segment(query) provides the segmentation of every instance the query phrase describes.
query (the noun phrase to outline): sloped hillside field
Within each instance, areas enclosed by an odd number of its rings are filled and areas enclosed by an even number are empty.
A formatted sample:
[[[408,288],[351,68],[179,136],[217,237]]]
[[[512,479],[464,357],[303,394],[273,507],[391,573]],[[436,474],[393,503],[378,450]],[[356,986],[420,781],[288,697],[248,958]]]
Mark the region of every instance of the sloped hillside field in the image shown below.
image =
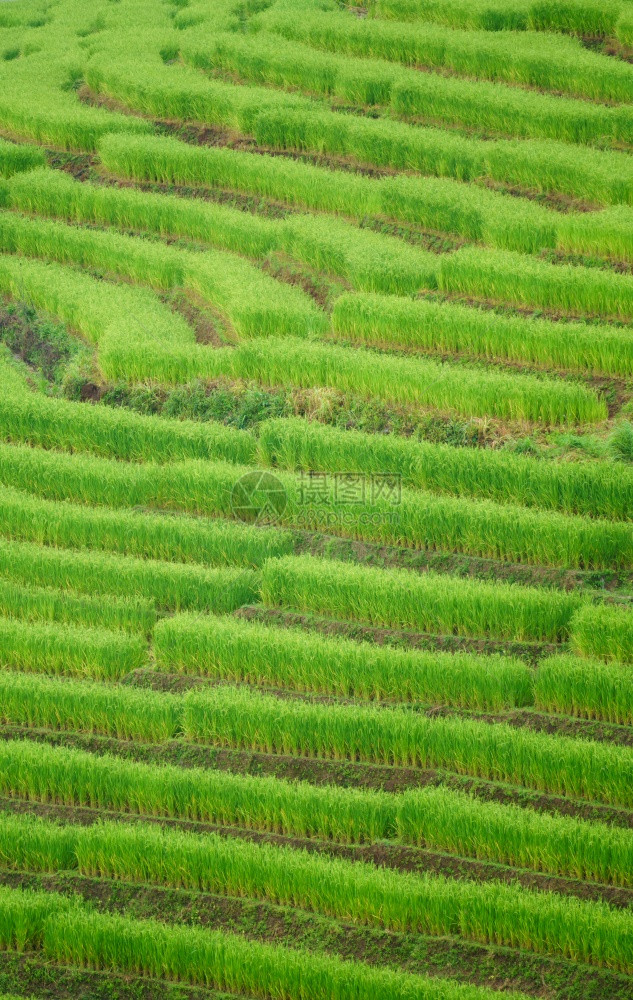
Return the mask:
[[[367,7],[323,0],[0,0],[0,1000],[631,1000],[633,978],[633,0],[367,0]]]

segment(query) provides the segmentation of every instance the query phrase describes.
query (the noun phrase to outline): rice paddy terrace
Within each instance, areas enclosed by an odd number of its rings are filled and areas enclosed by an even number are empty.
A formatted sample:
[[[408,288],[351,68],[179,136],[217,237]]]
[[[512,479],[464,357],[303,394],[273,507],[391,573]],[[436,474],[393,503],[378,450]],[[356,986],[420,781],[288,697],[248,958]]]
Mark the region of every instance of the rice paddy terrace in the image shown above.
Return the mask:
[[[0,1000],[273,1000],[631,1000],[633,983],[633,0],[369,0],[367,7],[322,0],[3,0],[0,8]]]

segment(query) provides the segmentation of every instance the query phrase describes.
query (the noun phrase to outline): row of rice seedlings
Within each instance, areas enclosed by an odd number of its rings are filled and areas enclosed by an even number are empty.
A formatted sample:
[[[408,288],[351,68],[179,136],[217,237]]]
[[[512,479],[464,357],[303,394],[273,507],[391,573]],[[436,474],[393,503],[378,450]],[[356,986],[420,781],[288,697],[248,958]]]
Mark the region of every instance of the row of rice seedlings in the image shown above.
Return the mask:
[[[0,539],[0,575],[26,586],[49,586],[91,594],[134,596],[156,601],[158,607],[176,610],[212,610],[218,613],[231,611],[256,599],[259,588],[259,576],[251,569],[226,567],[208,568],[203,566],[129,557],[92,551],[78,551]]]
[[[87,511],[58,501],[118,508],[147,507],[193,514],[235,518],[253,512],[259,472],[248,466],[192,461],[162,465],[129,463],[0,443],[0,481],[9,491],[0,490],[0,509],[5,509],[5,526],[0,533],[57,544],[122,550],[155,558],[259,565],[267,556],[288,553],[293,545],[286,532],[260,533],[251,526],[226,524],[202,525],[189,519],[116,511]],[[444,496],[401,487],[394,473],[386,472],[386,479],[367,483],[352,475],[352,498],[345,495],[350,473],[339,473],[334,477],[281,473],[276,479],[284,500],[266,511],[259,520],[281,527],[325,532],[379,543],[419,548],[434,548],[517,562],[592,568],[625,568],[633,565],[633,530],[630,524],[467,498]],[[15,491],[28,491],[53,504],[33,500]],[[38,525],[29,523],[37,511]],[[261,501],[266,502],[264,478]]]
[[[531,704],[531,681],[530,667],[516,658],[493,655],[482,657],[467,653],[426,652],[362,644],[336,636],[327,637],[295,629],[281,629],[237,618],[183,614],[163,619],[154,630],[153,643],[157,666],[162,670],[306,693],[310,692],[372,701],[440,703],[464,708],[498,710]]]
[[[261,144],[273,148],[344,155],[365,163],[468,181],[484,176],[496,181],[545,192],[560,192],[574,197],[610,204],[633,204],[633,168],[624,154],[574,146],[553,140],[481,140],[463,137],[446,130],[409,125],[402,122],[335,113],[305,105],[297,110],[290,96],[262,89],[231,86],[205,80],[210,107],[199,110],[182,89],[167,105],[152,99],[151,84],[148,110],[183,119],[220,122],[253,134]],[[106,169],[123,176],[174,183],[203,182],[210,172],[208,150],[149,136],[118,136],[114,133],[104,137],[99,146],[99,155]],[[148,90],[129,85],[137,69],[130,67],[125,82],[93,80],[104,92],[122,95],[131,106],[144,106]],[[236,101],[249,99],[248,114],[240,114]],[[270,107],[271,95],[278,103],[277,111]],[[263,95],[269,107],[261,106]],[[111,77],[113,69],[103,70]],[[254,165],[253,171],[265,169]]]
[[[388,792],[314,785],[268,777],[256,777],[206,769],[139,763],[106,754],[96,755],[78,750],[14,740],[0,743],[0,790],[4,794],[32,800],[207,822],[300,837],[315,837],[344,844],[390,840],[572,877],[625,885],[631,884],[633,834],[627,829],[478,800],[464,793],[430,787],[395,795]]]
[[[359,348],[349,348],[330,343],[309,342],[290,337],[279,339],[270,337],[260,341],[246,341],[236,347],[207,352],[209,374],[221,374],[236,378],[250,378],[269,386],[290,385],[306,388],[325,386],[373,400],[457,412],[467,416],[494,416],[504,419],[554,424],[595,423],[607,418],[606,402],[587,386],[574,382],[435,362],[430,359],[391,356]],[[116,370],[119,376],[139,370],[139,361],[133,349],[126,352],[126,344],[117,344]]]
[[[248,262],[235,255],[209,250],[202,254],[187,252],[159,243],[110,232],[102,232],[37,218],[27,218],[7,211],[0,213],[0,249],[8,253],[16,253],[97,268],[161,289],[183,287],[198,292],[225,312],[237,332],[243,336],[259,336],[271,333],[309,334],[322,331],[327,324],[324,314],[302,290],[285,283],[279,282]]]
[[[574,650],[584,656],[593,657],[608,661],[617,660],[633,664],[633,612],[630,608],[612,605],[589,605],[580,610],[575,616],[572,624],[571,641]]]
[[[633,375],[633,339],[629,330],[603,324],[562,323],[540,318],[518,317],[454,303],[365,293],[344,293],[336,299],[331,317],[332,329],[338,337],[366,346],[395,347],[441,353],[461,353],[491,360],[508,360],[593,374],[626,377]]]
[[[158,181],[239,190],[268,197],[290,205],[342,214],[361,221],[368,215],[385,216],[503,248],[529,252],[552,246],[575,252],[589,252],[631,260],[633,256],[633,225],[628,213],[556,213],[533,202],[445,178],[410,176],[374,178],[282,157],[218,147],[192,147],[169,137],[154,137],[123,144],[116,135],[105,138],[101,152],[104,164],[116,173]],[[6,199],[15,207],[76,220],[103,222],[206,240],[222,248],[253,255],[264,254],[276,247],[296,257],[309,252],[301,237],[308,222],[294,215],[279,221],[262,219],[222,206],[114,188],[101,188],[79,183],[52,171],[33,171],[29,178],[12,177]],[[338,258],[328,265],[357,287],[402,291],[415,260],[421,274],[433,267],[433,258],[383,237],[382,246],[391,246],[393,257],[381,279],[378,259],[370,266],[381,244],[371,234],[322,222],[312,237],[312,245],[323,248],[321,258],[338,232]],[[305,260],[309,263],[315,258],[315,250]]]
[[[511,251],[489,250],[467,246],[451,254],[443,255],[438,272],[438,287],[443,291],[506,302],[516,305],[558,310],[576,315],[588,314],[625,319],[633,317],[633,277],[602,269],[550,263],[540,259]]]
[[[590,387],[558,380],[470,369],[419,358],[387,357],[376,353],[292,337],[247,340],[236,346],[212,350],[195,343],[192,329],[179,317],[174,315],[148,290],[102,282],[68,268],[10,256],[0,256],[0,287],[14,297],[46,309],[99,342],[99,362],[105,374],[114,380],[137,381],[154,380],[174,385],[196,377],[252,378],[266,385],[326,386],[385,401],[453,409],[466,415],[495,415],[504,418],[555,423],[595,422],[605,418],[606,405]]]
[[[599,719],[623,725],[633,725],[633,671],[630,666],[615,661],[607,662],[566,655],[547,658],[540,663],[534,678],[535,706],[542,710],[591,719]]]
[[[126,740],[141,740],[153,743],[165,742],[174,737],[182,726],[183,698],[151,691],[80,680],[49,678],[14,671],[0,674],[0,719],[6,724],[19,725],[37,728],[103,734]],[[91,676],[106,678],[124,675],[122,668],[119,674],[95,671]],[[135,666],[141,666],[141,657]],[[37,658],[34,664],[38,670]]]
[[[511,30],[516,31],[532,30],[537,31],[567,32],[581,36],[600,37],[613,34],[622,5],[618,0],[597,6],[589,0],[577,0],[571,5],[563,7],[552,1],[521,0],[477,0],[466,9],[458,0],[370,0],[368,7],[373,16],[406,20],[437,21],[447,25],[464,28],[479,28],[489,31]]]
[[[60,398],[53,398],[29,391],[26,385],[7,386],[6,377],[10,370],[10,362],[0,356],[0,376],[2,383],[0,394],[0,436],[3,440],[90,453],[123,460],[165,462],[188,458],[215,459],[245,463],[253,461],[255,453],[255,441],[249,432],[224,426],[220,423],[177,420],[142,414],[123,408],[92,406]]]
[[[152,380],[169,384],[182,383],[196,377],[208,378],[221,376],[254,379],[266,385],[326,386],[387,402],[439,407],[471,415],[495,415],[506,418],[558,423],[596,422],[605,418],[606,406],[592,390],[582,385],[494,371],[484,372],[416,358],[388,357],[371,352],[289,336],[246,341],[236,346],[211,350],[194,342],[193,331],[180,317],[174,315],[148,290],[106,283],[62,266],[0,255],[0,287],[14,297],[46,309],[99,342],[99,363],[108,378],[135,382]]]
[[[378,569],[308,556],[290,556],[266,561],[262,576],[262,595],[265,604],[318,612],[334,618],[365,620],[375,625],[476,636],[491,635],[519,640],[563,641],[568,638],[571,618],[584,599],[579,595],[503,583],[486,583],[430,573],[420,575],[404,570]]]
[[[561,215],[558,220],[556,241],[559,248],[568,253],[584,255],[605,256],[630,263],[633,259],[633,213],[630,207],[622,205],[617,208],[609,207],[598,213],[581,213],[571,212]]]
[[[28,367],[14,355],[6,344],[0,342],[0,370],[1,396],[15,395],[17,396],[24,395],[31,386],[28,380],[29,372]]]
[[[352,283],[370,290],[395,291],[402,295],[429,287],[527,305],[627,318],[633,315],[633,280],[630,276],[593,268],[553,264],[512,251],[465,247],[453,253],[439,256],[400,244],[391,237],[356,230],[347,223],[329,219],[296,216],[277,225],[277,241],[284,250],[319,269],[352,277]],[[325,332],[326,316],[298,289],[275,281],[240,258],[211,250],[198,255],[111,232],[99,232],[42,219],[33,219],[7,212],[0,214],[0,247],[5,251],[98,267],[162,288],[184,285],[197,291],[225,310],[239,333],[246,336]],[[116,196],[78,187],[71,192],[74,206],[64,214],[85,219],[111,217]],[[69,182],[55,181],[51,192],[45,178],[42,197],[36,197],[39,187],[17,199],[32,208],[55,210],[55,188],[60,187],[62,195]],[[238,300],[236,291],[247,280],[250,295]]]
[[[466,30],[430,22],[426,13],[430,6],[425,4],[425,21],[417,23],[351,17],[334,3],[305,4],[304,0],[286,0],[275,4],[256,19],[258,23],[287,39],[298,41],[329,52],[387,60],[408,66],[444,69],[461,75],[524,85],[574,96],[597,100],[630,102],[633,86],[633,73],[628,66],[585,48],[578,38],[532,32],[505,34],[480,29]]]
[[[39,309],[44,309],[98,344],[99,363],[104,376],[114,381],[138,382],[155,381],[171,384],[181,384],[196,378],[214,377],[222,373],[220,362],[226,352],[221,349],[214,351],[195,342],[194,331],[181,316],[174,313],[149,289],[102,281],[67,266],[0,254],[0,290],[11,297]],[[166,441],[161,450],[169,457],[170,446]],[[174,422],[174,434],[178,425]]]
[[[36,622],[0,617],[0,666],[13,669],[32,670],[45,673],[96,677],[106,679],[117,678],[143,666],[147,659],[147,645],[142,637],[99,628],[91,628],[57,622]],[[19,689],[14,674],[6,680],[0,675],[0,686]],[[18,716],[12,720],[19,724]],[[3,588],[7,584],[2,580]]]
[[[37,146],[17,144],[7,141],[0,137],[0,176],[8,177],[20,172],[31,171],[38,167],[44,167],[46,162],[44,152]]]
[[[291,553],[295,545],[291,533],[272,527],[258,527],[237,522],[217,519],[212,521],[184,516],[175,517],[132,510],[92,509],[83,503],[55,502],[10,488],[0,487],[0,536],[11,539],[67,548],[99,550],[171,562],[194,563],[216,566],[260,566],[268,557]]]
[[[171,311],[151,289],[131,286],[126,283],[103,281],[83,273],[76,268],[0,253],[0,290],[7,296],[48,312],[105,350],[110,340],[117,343],[117,337],[138,351],[148,347],[167,355],[180,351],[180,357],[185,355],[189,364],[196,362],[203,348],[195,343],[194,331],[181,316]],[[149,377],[146,370],[141,379]]]
[[[4,869],[37,872],[77,871],[86,877],[115,879],[136,883],[173,886],[227,896],[266,899],[278,905],[292,906],[363,926],[386,928],[395,932],[453,936],[488,944],[493,943],[624,969],[630,967],[630,915],[601,904],[527,890],[519,886],[445,879],[441,876],[390,871],[364,864],[310,854],[306,851],[222,837],[216,834],[200,835],[142,825],[127,826],[109,822],[83,827],[7,815],[0,817],[0,864]]]
[[[625,467],[588,461],[564,464],[548,462],[509,452],[466,448],[337,428],[298,418],[277,418],[260,423],[257,445],[259,462],[284,469],[338,473],[343,470],[368,476],[375,474],[401,477],[404,486],[500,502],[626,521],[633,519],[633,472]]]
[[[324,705],[278,698],[243,688],[221,686],[199,694],[195,689],[182,696],[69,680],[64,681],[18,673],[0,675],[0,719],[7,724],[93,733],[160,744],[181,734],[186,741],[276,754],[360,761],[404,767],[438,768],[558,794],[630,806],[632,757],[630,749],[517,729],[507,725],[456,718],[431,718],[400,708],[391,709],[349,705]],[[17,653],[16,666],[61,673],[59,662],[32,654],[39,633],[37,629],[29,649]],[[99,677],[112,676],[113,670],[90,661],[83,673]],[[143,644],[139,640],[137,656],[129,670],[142,664]],[[82,671],[71,657],[67,673]],[[13,646],[9,644],[2,662],[11,661]]]
[[[273,994],[281,1000],[455,1000],[494,1000],[494,990],[430,978],[421,975],[372,966],[324,954],[247,940],[240,935],[177,924],[171,925],[151,920],[136,920],[118,915],[103,914],[58,895],[4,889],[0,895],[0,945],[4,949],[37,951],[59,964],[152,977],[224,990],[266,1000]]]
[[[25,621],[75,624],[103,629],[118,629],[146,634],[151,632],[156,622],[156,608],[149,598],[82,595],[49,587],[18,586],[14,582],[0,578],[0,614]]]
[[[199,43],[182,45],[181,55],[186,63],[205,70],[223,69],[250,83],[292,88],[367,105],[386,105],[396,115],[525,138],[548,138],[583,144],[631,143],[633,132],[627,107],[596,106],[586,101],[522,90],[496,82],[463,80],[441,74],[421,73],[380,60],[358,59],[342,54],[325,52],[261,31],[254,35],[218,34]]]
[[[353,705],[326,705],[279,698],[245,688],[218,687],[212,693],[192,691],[183,697],[182,727],[186,740],[277,754],[346,760],[418,768],[440,768],[481,778],[505,782],[555,794],[604,802],[630,808],[633,804],[633,752],[629,749],[583,739],[573,739],[513,727],[507,724],[457,718],[433,718],[403,709]],[[13,722],[34,710],[20,707],[28,697],[28,686],[21,699],[17,694]],[[50,703],[55,713],[55,683],[48,682]]]
[[[147,133],[152,129],[149,122],[105,108],[92,106],[77,100],[76,85],[81,78],[82,64],[87,57],[84,40],[77,36],[78,23],[76,11],[69,16],[65,11],[51,15],[51,8],[39,11],[40,17],[32,17],[32,21],[40,20],[40,26],[24,24],[17,38],[23,57],[0,62],[0,125],[3,132],[38,143],[66,150],[94,151],[101,136],[110,131],[129,133]],[[3,12],[8,6],[25,9],[23,5],[2,3]]]
[[[12,207],[77,222],[93,222],[197,239],[223,249],[259,258],[275,250],[349,281],[355,287],[405,293],[417,290],[423,284],[435,285],[436,256],[385,235],[361,229],[339,220],[292,215],[278,220],[265,219],[227,206],[179,197],[78,182],[56,171],[34,171],[32,185],[12,183],[8,196]],[[336,210],[360,219],[366,216],[354,194],[363,192],[369,197],[379,193],[381,182],[272,157],[261,157],[222,148],[208,147],[204,150],[221,161],[227,157],[230,170],[232,155],[244,164],[249,189],[257,188],[259,173],[252,168],[271,161],[275,193],[280,199],[318,207],[322,200],[327,208],[334,202],[333,194],[325,189],[323,174],[332,182],[344,178]],[[431,184],[458,188],[445,193],[443,216],[457,218],[452,227],[459,227],[459,186],[447,181],[431,180]],[[292,167],[300,174],[301,190],[294,197],[289,182],[293,172]],[[432,213],[433,191],[422,208],[412,205],[411,214]],[[307,187],[302,170],[317,180],[318,187]],[[442,213],[442,192],[435,192],[435,201],[441,200],[434,214]],[[484,193],[494,199],[499,195]]]
[[[524,662],[512,657],[463,653],[425,652],[373,646],[334,636],[327,637],[291,628],[281,629],[242,619],[184,614],[160,620],[153,633],[153,646],[157,665],[163,670],[233,682],[243,682],[258,686],[383,702],[446,704],[463,708],[494,711],[532,705],[541,710],[628,725],[633,722],[633,672],[622,664],[587,660],[566,654],[546,658],[535,673]]]

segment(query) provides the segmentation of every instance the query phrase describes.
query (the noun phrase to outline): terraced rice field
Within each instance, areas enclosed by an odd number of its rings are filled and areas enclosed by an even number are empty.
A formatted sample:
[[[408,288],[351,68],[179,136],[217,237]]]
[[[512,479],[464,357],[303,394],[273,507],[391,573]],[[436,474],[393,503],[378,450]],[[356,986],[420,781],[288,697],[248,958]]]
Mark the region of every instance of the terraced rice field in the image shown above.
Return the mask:
[[[322,0],[0,0],[0,1000],[527,1000],[631,1000],[633,988],[633,0],[367,0],[367,7]]]

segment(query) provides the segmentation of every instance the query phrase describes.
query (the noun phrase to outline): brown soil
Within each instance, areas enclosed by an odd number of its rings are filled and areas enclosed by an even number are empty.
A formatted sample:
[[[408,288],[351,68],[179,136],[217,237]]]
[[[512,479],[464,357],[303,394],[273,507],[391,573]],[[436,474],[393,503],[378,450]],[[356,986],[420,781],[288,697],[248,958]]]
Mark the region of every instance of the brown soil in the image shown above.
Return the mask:
[[[37,953],[0,952],[0,989],[26,997],[33,997],[37,1000],[240,1000],[235,996],[204,988],[188,987],[146,977],[119,975],[115,972],[102,972],[61,966],[48,961]],[[621,1000],[618,995],[614,1000]]]
[[[184,318],[194,331],[196,342],[205,345],[216,347],[224,346],[225,342],[221,335],[222,326],[231,329],[227,321],[224,317],[220,320],[207,303],[192,292],[185,290],[178,289],[163,293],[159,296],[166,305]]]
[[[633,572],[610,570],[589,571],[506,562],[458,553],[450,553],[428,549],[406,548],[343,538],[322,533],[295,530],[296,551],[383,567],[404,568],[420,572],[433,571],[482,580],[501,581],[566,590],[589,589],[604,591],[633,587]]]
[[[451,652],[464,651],[482,654],[501,653],[522,658],[531,663],[536,663],[544,657],[563,651],[564,647],[553,644],[520,642],[449,635],[438,635],[374,626],[354,621],[339,621],[291,610],[258,606],[244,606],[235,612],[235,616],[277,626],[310,629],[326,635],[337,635],[357,640],[409,649],[440,650]]]
[[[213,833],[223,837],[234,837],[254,843],[264,843],[293,848],[331,857],[373,864],[383,868],[416,873],[430,873],[471,881],[492,881],[520,885],[531,890],[552,892],[585,900],[603,901],[616,908],[627,909],[633,905],[633,889],[582,881],[515,868],[492,862],[481,861],[394,843],[380,843],[360,845],[349,845],[314,839],[288,837],[262,831],[168,818],[125,813],[0,797],[0,812],[44,818],[63,824],[90,826],[104,820],[134,824],[140,823],[203,834]]]

